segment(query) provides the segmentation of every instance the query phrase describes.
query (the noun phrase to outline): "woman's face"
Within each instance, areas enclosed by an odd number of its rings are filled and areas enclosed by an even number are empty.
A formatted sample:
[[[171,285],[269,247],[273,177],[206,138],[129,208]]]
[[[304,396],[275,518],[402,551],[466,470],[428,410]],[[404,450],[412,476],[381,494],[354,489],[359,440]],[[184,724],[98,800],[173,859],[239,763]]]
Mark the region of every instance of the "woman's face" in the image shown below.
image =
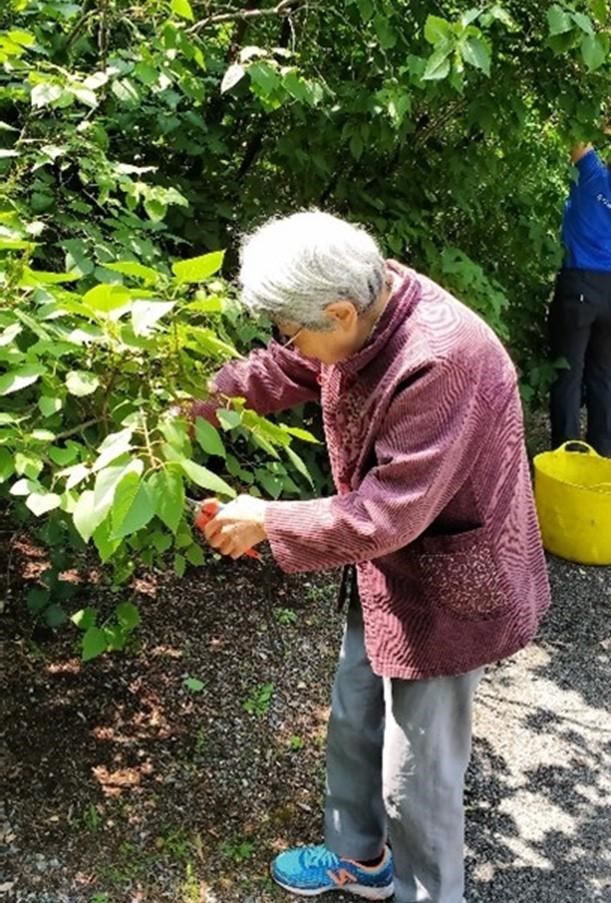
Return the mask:
[[[349,301],[338,301],[327,306],[325,314],[329,322],[329,330],[313,330],[290,323],[278,323],[279,339],[281,344],[295,349],[305,357],[317,360],[328,365],[335,364],[347,358],[361,348],[368,336],[371,325],[369,316],[359,317],[356,307]]]

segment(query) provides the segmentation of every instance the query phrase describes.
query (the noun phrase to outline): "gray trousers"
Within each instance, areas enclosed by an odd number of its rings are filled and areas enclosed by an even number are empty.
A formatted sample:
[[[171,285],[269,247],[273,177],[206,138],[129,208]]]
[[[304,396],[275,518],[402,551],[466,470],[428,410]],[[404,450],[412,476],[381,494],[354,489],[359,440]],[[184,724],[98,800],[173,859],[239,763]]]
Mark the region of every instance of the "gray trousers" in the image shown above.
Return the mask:
[[[365,649],[362,616],[358,603],[350,607],[334,686],[327,742],[327,791],[325,811],[325,843],[330,850],[348,859],[367,860],[377,858],[388,838],[395,858],[395,903],[430,901],[434,903],[460,903],[464,894],[464,819],[463,796],[464,775],[470,758],[472,702],[483,668],[460,676],[418,680],[386,679],[373,674]]]

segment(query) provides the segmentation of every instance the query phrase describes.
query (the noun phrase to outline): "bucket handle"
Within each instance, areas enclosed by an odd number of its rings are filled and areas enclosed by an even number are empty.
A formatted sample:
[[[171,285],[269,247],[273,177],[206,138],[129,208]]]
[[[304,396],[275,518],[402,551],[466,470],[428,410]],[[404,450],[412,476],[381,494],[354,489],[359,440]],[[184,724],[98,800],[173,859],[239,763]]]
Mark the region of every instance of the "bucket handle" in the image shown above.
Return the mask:
[[[587,443],[581,440],[569,440],[560,446],[554,451],[555,454],[562,453],[578,453],[593,456],[598,458],[601,457],[596,451],[596,450]]]

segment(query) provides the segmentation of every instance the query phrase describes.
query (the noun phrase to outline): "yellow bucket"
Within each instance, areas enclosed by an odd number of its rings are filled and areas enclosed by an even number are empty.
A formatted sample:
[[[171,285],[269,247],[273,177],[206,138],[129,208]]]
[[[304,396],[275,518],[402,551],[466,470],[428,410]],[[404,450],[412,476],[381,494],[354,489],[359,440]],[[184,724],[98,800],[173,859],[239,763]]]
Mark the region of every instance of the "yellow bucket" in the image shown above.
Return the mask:
[[[535,478],[535,497],[544,546],[549,552],[566,559],[585,564],[611,565],[611,458],[601,457],[585,442],[569,441],[555,450],[539,454],[534,458]]]

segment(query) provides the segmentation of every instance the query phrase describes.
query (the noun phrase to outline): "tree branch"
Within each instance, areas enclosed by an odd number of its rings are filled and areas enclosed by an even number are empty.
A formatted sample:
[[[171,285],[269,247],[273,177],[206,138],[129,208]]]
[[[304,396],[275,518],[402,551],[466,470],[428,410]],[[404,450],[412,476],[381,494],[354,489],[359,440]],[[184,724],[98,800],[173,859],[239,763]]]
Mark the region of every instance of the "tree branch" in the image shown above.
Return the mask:
[[[238,20],[246,20],[265,17],[280,16],[286,16],[296,11],[294,7],[304,6],[307,0],[282,0],[273,7],[266,9],[256,9],[240,10],[212,15],[196,23],[188,29],[188,33],[192,34],[196,34],[209,25]]]

